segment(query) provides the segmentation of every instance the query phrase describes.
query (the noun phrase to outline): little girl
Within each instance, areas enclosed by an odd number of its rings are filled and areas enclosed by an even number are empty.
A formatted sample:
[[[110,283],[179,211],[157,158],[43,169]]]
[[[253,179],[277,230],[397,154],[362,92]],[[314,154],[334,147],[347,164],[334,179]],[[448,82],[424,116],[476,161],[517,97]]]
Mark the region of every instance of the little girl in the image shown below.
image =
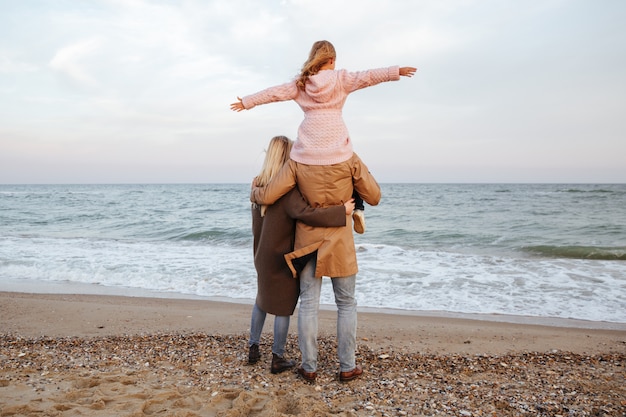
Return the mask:
[[[296,141],[293,146],[290,157],[294,161],[309,165],[331,165],[347,161],[353,154],[352,142],[342,116],[342,109],[349,94],[357,90],[388,81],[397,81],[401,76],[412,77],[417,69],[413,67],[391,67],[355,72],[344,70],[335,70],[336,51],[330,42],[324,40],[313,43],[308,60],[304,63],[300,75],[293,81],[266,89],[254,94],[240,98],[230,106],[233,111],[249,110],[258,105],[289,100],[293,100],[304,110],[304,119],[299,127]],[[358,233],[363,233],[365,229],[362,200],[355,195],[354,229]]]

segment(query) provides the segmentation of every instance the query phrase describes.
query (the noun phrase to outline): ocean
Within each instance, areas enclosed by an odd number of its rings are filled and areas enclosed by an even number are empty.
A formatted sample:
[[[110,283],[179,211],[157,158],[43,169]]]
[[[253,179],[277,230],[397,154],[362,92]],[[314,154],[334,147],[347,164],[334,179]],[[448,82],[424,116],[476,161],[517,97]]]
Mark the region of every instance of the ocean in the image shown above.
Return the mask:
[[[357,298],[359,306],[403,312],[430,312],[576,319],[594,322],[626,323],[626,184],[381,184],[383,199],[377,207],[365,206],[367,232],[355,237],[358,261]],[[203,297],[250,303],[256,295],[256,276],[252,258],[251,222],[248,184],[150,184],[142,185],[0,185],[0,291],[21,288],[43,292],[56,288],[114,289],[125,295],[145,291],[169,297]],[[322,304],[334,305],[330,280],[323,284]]]

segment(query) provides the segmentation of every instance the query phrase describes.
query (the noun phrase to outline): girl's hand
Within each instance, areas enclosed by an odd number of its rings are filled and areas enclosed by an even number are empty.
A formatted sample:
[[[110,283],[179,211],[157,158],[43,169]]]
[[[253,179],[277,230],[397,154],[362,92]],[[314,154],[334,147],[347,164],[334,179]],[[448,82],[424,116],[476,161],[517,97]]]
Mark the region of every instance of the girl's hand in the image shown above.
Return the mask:
[[[415,73],[417,69],[418,68],[412,67],[400,67],[399,70],[399,75],[401,76],[412,77]]]
[[[231,110],[239,112],[243,110],[245,110],[245,108],[240,97],[237,97],[237,102],[231,104],[230,106]]]
[[[350,215],[353,213],[355,206],[354,199],[352,198],[344,203],[344,204],[346,211],[346,215]]]

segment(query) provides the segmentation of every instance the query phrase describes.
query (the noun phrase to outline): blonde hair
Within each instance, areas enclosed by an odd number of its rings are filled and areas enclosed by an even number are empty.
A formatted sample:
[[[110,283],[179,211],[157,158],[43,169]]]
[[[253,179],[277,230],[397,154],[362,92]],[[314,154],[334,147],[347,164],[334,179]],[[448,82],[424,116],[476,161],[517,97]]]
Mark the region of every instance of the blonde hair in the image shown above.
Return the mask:
[[[275,136],[270,141],[262,168],[256,179],[257,186],[262,187],[268,184],[272,178],[282,167],[289,158],[290,153],[293,142],[288,138],[284,136]]]
[[[314,43],[310,51],[308,59],[303,65],[300,75],[296,81],[297,87],[301,90],[305,90],[305,85],[310,76],[317,74],[324,65],[330,60],[336,58],[336,54],[334,46],[328,41],[322,40]]]

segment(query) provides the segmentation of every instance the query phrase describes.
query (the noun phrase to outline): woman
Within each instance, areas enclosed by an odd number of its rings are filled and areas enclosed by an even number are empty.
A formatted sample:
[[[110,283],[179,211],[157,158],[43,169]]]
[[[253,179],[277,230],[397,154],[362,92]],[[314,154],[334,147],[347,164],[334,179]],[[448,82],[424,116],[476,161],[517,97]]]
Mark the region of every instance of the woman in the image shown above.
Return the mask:
[[[292,273],[283,256],[293,250],[297,220],[317,227],[332,226],[346,229],[347,216],[351,214],[354,208],[353,200],[347,199],[345,204],[322,209],[309,207],[296,187],[270,206],[252,205],[252,226],[254,241],[253,249],[255,266],[257,273],[258,290],[255,304],[252,313],[249,346],[249,363],[256,363],[260,358],[259,343],[267,312],[275,315],[271,373],[279,373],[294,366],[295,362],[283,358],[290,320],[298,300],[299,288],[298,281]],[[282,135],[271,139],[260,174],[255,179],[255,183],[265,185],[271,180],[289,158],[292,141]]]

